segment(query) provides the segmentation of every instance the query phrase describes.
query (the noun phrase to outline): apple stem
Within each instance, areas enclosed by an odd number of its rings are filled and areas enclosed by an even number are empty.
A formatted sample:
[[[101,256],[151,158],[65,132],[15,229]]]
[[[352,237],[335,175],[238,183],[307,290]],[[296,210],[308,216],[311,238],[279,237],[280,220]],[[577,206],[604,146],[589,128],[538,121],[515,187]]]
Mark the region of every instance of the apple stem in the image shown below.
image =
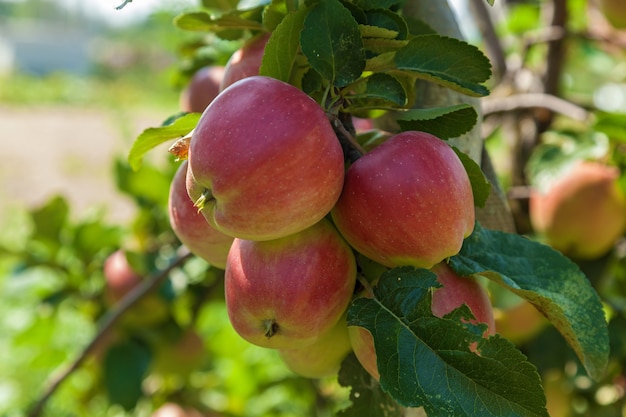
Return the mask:
[[[366,152],[356,140],[354,136],[348,131],[338,116],[334,114],[328,114],[329,119],[334,130],[344,150],[344,154],[347,160],[352,163],[366,153]]]
[[[205,189],[201,196],[194,202],[194,207],[196,207],[200,212],[204,207],[205,203],[210,200],[213,199],[213,196],[210,189]]]
[[[263,326],[265,330],[264,335],[269,339],[279,332],[279,326],[277,322],[273,319],[267,319],[263,321]]]

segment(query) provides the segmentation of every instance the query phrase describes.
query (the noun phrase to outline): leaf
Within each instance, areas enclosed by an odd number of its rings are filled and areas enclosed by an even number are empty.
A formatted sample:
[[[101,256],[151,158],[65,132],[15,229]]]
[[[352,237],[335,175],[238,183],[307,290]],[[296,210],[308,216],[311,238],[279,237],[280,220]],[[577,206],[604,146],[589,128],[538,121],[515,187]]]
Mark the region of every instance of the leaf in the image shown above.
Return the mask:
[[[68,218],[70,208],[68,203],[64,197],[60,196],[54,196],[43,205],[35,209],[31,214],[34,225],[34,239],[43,239],[49,242],[54,242],[61,245],[60,239],[62,231]]]
[[[591,378],[597,379],[602,376],[607,366],[609,350],[607,325],[599,296],[579,267],[565,256],[546,245],[533,241],[522,236],[483,228],[477,222],[473,234],[466,238],[459,254],[449,259],[451,267],[462,275],[479,274],[503,286],[531,303],[543,313],[563,336],[582,362]]]
[[[131,340],[113,346],[108,350],[104,359],[104,382],[108,396],[111,402],[120,405],[127,410],[134,408],[137,402],[142,395],[142,384],[144,376],[148,369],[151,357],[150,352],[145,346],[137,342]]]
[[[407,46],[397,51],[395,57],[395,62],[398,69],[414,72],[420,78],[431,81],[464,94],[472,96],[485,96],[489,94],[489,90],[479,83],[487,81],[491,75],[491,64],[484,54],[476,47],[458,39],[436,35],[419,35],[412,39]]]
[[[170,140],[182,137],[194,129],[201,115],[198,113],[190,113],[178,118],[170,124],[165,126],[155,127],[145,129],[137,138],[134,142],[128,156],[128,162],[133,170],[138,170],[141,166],[143,158],[148,151],[161,144]]]
[[[491,186],[479,165],[466,154],[462,152],[455,147],[453,149],[463,164],[470,180],[474,199],[474,205],[478,207],[484,207],[491,191]]]
[[[391,40],[397,38],[399,33],[397,30],[392,30],[381,27],[363,24],[359,24],[360,33],[363,38],[378,38]]]
[[[347,88],[352,94],[345,97],[356,107],[380,108],[401,107],[407,104],[407,94],[402,84],[395,78],[388,74],[380,73],[376,73],[363,79]],[[345,111],[350,111],[351,106],[347,106]]]
[[[300,39],[303,53],[308,60],[310,65],[324,78],[336,86],[341,87],[348,85],[360,77],[365,67],[365,56],[358,24],[350,11],[337,0],[320,0],[310,11],[306,17]]]
[[[411,109],[404,111],[398,112],[395,117],[399,124],[402,130],[414,130],[428,132],[442,139],[447,139],[459,136],[470,131],[475,125],[478,118],[476,111],[473,106],[466,104],[459,104],[451,106],[420,109]]]
[[[401,4],[403,0],[356,0],[354,3],[359,7],[364,10],[381,9],[388,9],[394,6]]]
[[[300,36],[306,15],[306,9],[302,8],[296,12],[287,14],[281,22],[272,33],[266,45],[259,73],[285,82],[290,82],[292,75],[294,66],[300,46],[299,42]]]
[[[438,286],[435,274],[428,270],[404,267],[394,269],[382,275],[378,285],[374,289],[374,298],[357,298],[350,307],[348,313],[348,324],[365,327],[373,336],[375,347],[381,387],[403,406],[412,407],[423,406],[429,417],[452,416],[459,417],[548,416],[545,406],[545,398],[538,373],[532,364],[507,340],[497,336],[485,339],[460,322],[452,319],[458,312],[440,319],[431,313],[431,287]],[[475,343],[475,351],[469,347]]]
[[[381,390],[380,385],[376,383],[360,364],[354,354],[350,354],[342,363],[338,376],[338,381],[341,386],[347,387],[351,387],[350,396],[351,406],[338,412],[339,417],[402,417],[402,407],[387,394]]]
[[[367,23],[369,25],[387,29],[398,33],[397,39],[402,40],[407,39],[409,31],[406,21],[398,14],[388,9],[375,9],[366,11]]]
[[[594,125],[594,129],[607,135],[611,140],[618,141],[622,143],[626,143],[626,118],[623,113],[614,113],[596,112],[595,114],[597,119]]]
[[[254,19],[248,18],[243,14],[250,14],[248,9],[245,11],[236,11],[228,13],[218,17],[213,16],[207,12],[203,11],[188,12],[177,16],[174,20],[175,25],[182,30],[208,32],[218,32],[222,30],[242,29],[249,30],[263,30],[262,24]]]

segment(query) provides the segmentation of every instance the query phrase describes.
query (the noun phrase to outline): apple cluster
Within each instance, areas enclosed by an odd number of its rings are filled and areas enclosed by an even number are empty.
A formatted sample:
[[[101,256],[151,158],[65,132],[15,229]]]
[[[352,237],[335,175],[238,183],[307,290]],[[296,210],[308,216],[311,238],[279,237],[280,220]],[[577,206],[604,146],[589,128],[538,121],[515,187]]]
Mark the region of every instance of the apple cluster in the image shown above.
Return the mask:
[[[491,306],[483,286],[468,277],[459,277],[446,264],[445,259],[458,253],[464,239],[473,231],[475,218],[472,188],[463,164],[449,144],[430,134],[416,131],[399,132],[352,163],[346,162],[342,146],[324,109],[303,91],[287,83],[258,74],[268,33],[250,41],[228,61],[216,95],[212,96],[191,136],[186,159],[180,166],[171,184],[169,208],[172,228],[182,243],[193,253],[225,271],[225,299],[230,322],[239,335],[254,345],[275,349],[293,371],[313,379],[336,373],[343,358],[352,350],[372,376],[378,377],[371,335],[365,329],[348,327],[345,314],[354,296],[361,296],[357,276],[363,270],[356,260],[365,257],[386,269],[405,265],[434,270],[444,287],[434,291],[432,313],[440,317],[466,303],[478,321],[487,323],[491,333],[494,328]]]

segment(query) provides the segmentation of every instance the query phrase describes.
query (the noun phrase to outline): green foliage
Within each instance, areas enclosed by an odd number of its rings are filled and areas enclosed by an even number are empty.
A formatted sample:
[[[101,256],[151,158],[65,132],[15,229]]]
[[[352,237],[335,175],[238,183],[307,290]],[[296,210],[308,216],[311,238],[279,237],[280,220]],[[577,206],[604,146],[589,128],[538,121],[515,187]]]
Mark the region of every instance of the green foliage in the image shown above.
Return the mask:
[[[349,309],[348,318],[349,324],[366,328],[373,335],[378,361],[381,387],[402,405],[410,407],[423,407],[429,416],[499,416],[503,415],[520,416],[547,416],[543,391],[536,370],[510,342],[498,336],[483,339],[480,332],[474,331],[459,321],[458,313],[467,319],[472,318],[468,309],[439,318],[431,313],[430,287],[439,286],[435,274],[427,270],[418,270],[407,267],[392,270],[382,275],[378,284],[374,289],[374,298],[357,298]],[[469,348],[472,343],[476,344],[476,352]]]

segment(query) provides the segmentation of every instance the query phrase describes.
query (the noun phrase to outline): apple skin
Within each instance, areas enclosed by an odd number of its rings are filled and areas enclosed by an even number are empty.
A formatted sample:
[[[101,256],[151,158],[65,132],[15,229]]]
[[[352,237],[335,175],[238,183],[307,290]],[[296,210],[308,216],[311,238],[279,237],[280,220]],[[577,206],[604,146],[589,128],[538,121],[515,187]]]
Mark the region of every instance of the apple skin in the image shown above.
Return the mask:
[[[173,231],[180,241],[194,254],[214,266],[221,269],[225,268],[227,255],[234,238],[219,231],[210,225],[205,218],[198,210],[189,196],[187,190],[187,184],[190,174],[187,161],[183,161],[177,170],[171,183],[168,204],[169,219]]]
[[[259,71],[261,66],[266,44],[271,34],[272,33],[268,32],[256,36],[248,40],[241,48],[234,52],[226,64],[222,80],[220,86],[220,90],[224,90],[229,86],[242,79],[252,76],[259,75]]]
[[[189,151],[189,164],[196,185],[188,184],[188,193],[196,204],[206,196],[204,203],[198,205],[209,223],[222,232],[234,237],[253,240],[271,240],[293,234],[313,225],[330,212],[341,192],[345,170],[342,148],[322,108],[304,92],[284,82],[269,77],[253,76],[239,81],[226,89],[212,102],[202,115],[192,135]]]
[[[342,362],[352,349],[347,326],[346,316],[345,314],[336,325],[311,345],[303,348],[295,349],[278,349],[281,358],[292,372],[307,378],[317,379],[337,375]]]
[[[298,233],[279,239],[268,241],[256,241],[235,239],[229,253],[225,273],[225,297],[227,310],[232,326],[241,337],[251,343],[265,348],[300,348],[314,344],[340,320],[351,300],[356,280],[356,263],[354,254],[329,220],[324,219],[313,226]]]
[[[362,254],[388,267],[407,265],[424,268],[429,268],[443,260],[458,253],[465,238],[473,231],[475,217],[473,196],[469,178],[460,160],[448,144],[434,136],[423,132],[407,131],[392,136],[385,142],[364,155],[347,170],[342,194],[332,212],[332,217],[337,227],[349,244]]]
[[[193,112],[202,113],[205,109],[220,92],[220,86],[225,70],[225,66],[214,65],[203,67],[196,71],[185,88],[181,92],[179,99],[179,106],[182,111],[187,112]]]
[[[617,183],[620,173],[618,169],[599,162],[583,161],[577,163],[560,177],[544,192],[532,189],[529,201],[529,216],[535,232],[545,237],[547,243],[555,249],[572,258],[588,260],[596,259],[607,253],[626,229],[626,200]]]
[[[486,289],[473,277],[462,277],[456,274],[444,261],[430,269],[437,275],[437,281],[444,286],[433,289],[431,310],[436,317],[442,317],[464,304],[468,306],[475,318],[472,323],[486,323],[487,328],[483,336],[486,337],[495,334],[495,324],[492,306]],[[357,326],[349,326],[349,335],[353,350],[357,358],[366,371],[378,381],[380,377],[377,367],[377,359],[372,335],[367,329]]]

